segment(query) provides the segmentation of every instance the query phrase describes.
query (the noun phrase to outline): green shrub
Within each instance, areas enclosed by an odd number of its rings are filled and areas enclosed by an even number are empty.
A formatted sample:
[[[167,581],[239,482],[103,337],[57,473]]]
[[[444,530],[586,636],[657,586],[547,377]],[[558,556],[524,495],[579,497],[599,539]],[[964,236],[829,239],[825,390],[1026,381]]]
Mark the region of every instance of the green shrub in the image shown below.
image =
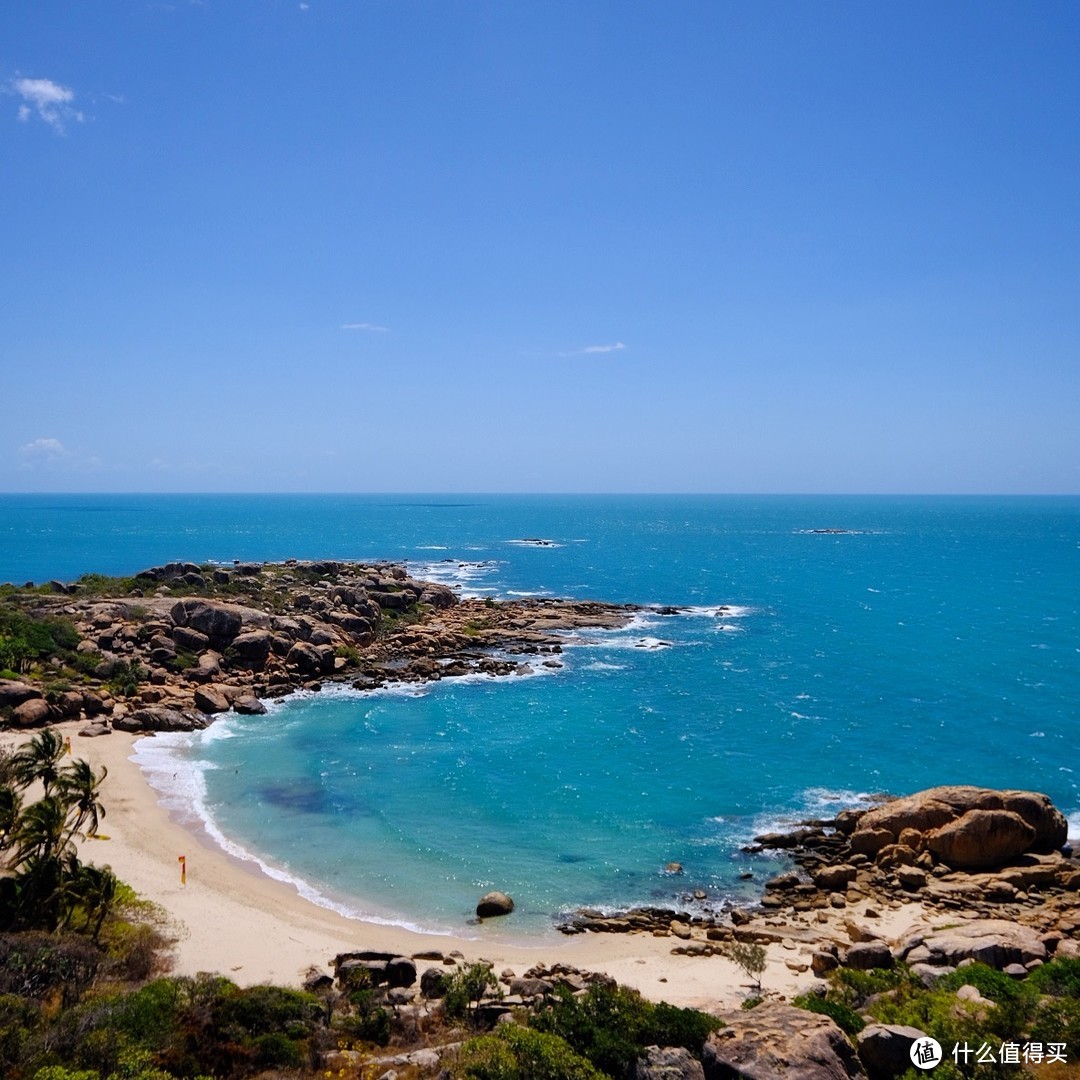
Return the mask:
[[[33,1076],[33,1080],[100,1080],[100,1074],[95,1070],[71,1069],[63,1065],[50,1065],[38,1069]]]
[[[490,964],[474,963],[459,967],[452,973],[447,984],[444,999],[444,1008],[448,1016],[454,1019],[461,1019],[466,1016],[470,1004],[474,1006],[488,993],[494,993],[501,996],[501,989]]]
[[[309,993],[271,985],[260,985],[225,993],[221,996],[214,1011],[215,1022],[221,1026],[239,1025],[247,1034],[254,1036],[287,1029],[295,1030],[301,1038],[309,1033],[322,1016],[323,1008],[320,1002]]]
[[[267,1032],[254,1039],[253,1044],[255,1061],[261,1068],[275,1067],[298,1068],[304,1063],[304,1055],[300,1047],[283,1032]]]
[[[949,973],[937,982],[934,989],[954,991],[967,984],[976,987],[981,995],[999,1004],[1017,1001],[1024,995],[1024,984],[1004,973],[981,963],[976,963]]]
[[[74,651],[81,639],[73,621],[65,617],[35,615],[26,612],[11,602],[0,603],[0,667],[18,676],[26,672],[32,663]]]
[[[891,969],[874,969],[865,971],[845,968],[840,968],[831,973],[829,980],[830,985],[829,996],[830,1000],[839,1000],[846,1004],[858,1009],[871,997],[896,990],[912,980],[906,967],[899,966]]]
[[[546,1006],[533,1017],[531,1023],[536,1029],[562,1037],[575,1052],[585,1057],[600,1070],[615,1078],[621,1076],[649,1045],[680,1046],[698,1055],[709,1033],[722,1025],[717,1019],[691,1009],[679,1009],[664,1003],[654,1005],[635,991],[625,987],[593,984],[583,996],[575,996],[567,987],[558,987]]]
[[[1035,969],[1026,980],[1026,985],[1040,993],[1080,999],[1080,959],[1055,959]]]
[[[464,1080],[602,1080],[603,1076],[587,1059],[578,1054],[561,1037],[513,1024],[506,1024],[495,1033],[470,1040],[463,1048],[453,1075]]]
[[[22,1060],[25,1050],[40,1022],[41,1012],[38,1006],[14,994],[0,993],[0,1075],[13,1075],[17,1064]]]
[[[117,664],[112,674],[107,681],[106,685],[112,694],[116,696],[133,696],[139,691],[140,683],[147,678],[147,673],[137,661],[131,662],[120,660]]]
[[[847,1035],[856,1036],[865,1026],[865,1022],[861,1016],[850,1007],[840,1002],[832,1001],[814,994],[804,994],[793,999],[792,1004],[807,1011],[829,1016]]]
[[[1039,1003],[1030,1030],[1031,1040],[1046,1043],[1066,1043],[1071,1050],[1080,1046],[1080,999],[1072,996],[1047,999]]]

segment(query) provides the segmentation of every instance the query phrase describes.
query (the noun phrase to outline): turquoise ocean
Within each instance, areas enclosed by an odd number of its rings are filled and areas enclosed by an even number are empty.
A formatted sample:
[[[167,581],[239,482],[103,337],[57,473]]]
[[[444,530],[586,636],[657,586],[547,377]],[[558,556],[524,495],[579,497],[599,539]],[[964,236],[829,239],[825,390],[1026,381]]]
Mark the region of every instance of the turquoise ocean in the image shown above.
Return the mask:
[[[543,938],[560,913],[582,906],[679,905],[697,888],[715,905],[751,898],[775,862],[742,850],[755,833],[884,793],[904,793],[947,782],[1047,791],[1080,830],[1080,498],[640,496],[109,496],[0,495],[0,581],[72,579],[84,572],[129,573],[167,560],[217,561],[322,558],[407,561],[413,573],[482,597],[555,596],[685,607],[678,616],[644,612],[628,628],[568,637],[559,668],[539,667],[529,676],[451,680],[419,689],[363,693],[331,687],[275,703],[266,717],[220,719],[203,733],[141,740],[137,758],[167,806],[231,851],[341,911],[438,931],[491,933],[467,923],[478,896],[492,887],[511,893],[519,908],[498,931]],[[663,871],[674,860],[685,868],[677,878]]]

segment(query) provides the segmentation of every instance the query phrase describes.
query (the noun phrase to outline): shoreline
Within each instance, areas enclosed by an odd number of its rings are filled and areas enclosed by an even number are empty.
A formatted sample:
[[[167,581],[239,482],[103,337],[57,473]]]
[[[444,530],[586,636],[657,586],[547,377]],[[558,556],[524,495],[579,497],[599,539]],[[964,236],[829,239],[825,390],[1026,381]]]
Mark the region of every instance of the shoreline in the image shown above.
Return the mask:
[[[80,858],[109,867],[142,898],[159,905],[165,914],[167,936],[175,937],[173,975],[217,972],[244,986],[269,982],[298,987],[312,968],[327,973],[335,954],[367,949],[409,956],[432,951],[461,954],[465,962],[488,961],[497,973],[509,968],[520,974],[537,963],[558,963],[609,975],[653,1000],[710,1009],[736,1006],[751,993],[744,976],[727,957],[672,954],[677,938],[639,934],[585,934],[537,944],[496,934],[486,939],[427,933],[345,916],[304,898],[294,886],[270,877],[255,864],[228,854],[211,839],[181,824],[161,805],[134,758],[136,740],[149,737],[116,731],[107,736],[79,738],[80,721],[56,725],[60,734],[71,737],[73,757],[86,759],[96,771],[109,768],[101,796],[107,812],[101,827],[108,839],[80,841]],[[819,982],[809,967],[814,942],[793,938],[768,945],[768,965],[762,981],[769,994],[791,998]],[[912,902],[874,919],[874,930],[883,936],[898,937],[922,920],[922,906]],[[859,910],[850,908],[814,928],[820,937],[843,932],[843,919],[860,918]],[[30,733],[4,732],[5,745],[26,741]],[[180,882],[179,855],[186,856],[186,885]]]

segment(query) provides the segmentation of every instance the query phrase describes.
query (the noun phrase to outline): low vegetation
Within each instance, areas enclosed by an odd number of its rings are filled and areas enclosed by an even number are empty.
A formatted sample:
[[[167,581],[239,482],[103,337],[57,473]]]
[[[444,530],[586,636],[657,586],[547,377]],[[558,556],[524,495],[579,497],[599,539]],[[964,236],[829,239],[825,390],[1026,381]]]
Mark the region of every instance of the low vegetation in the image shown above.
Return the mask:
[[[997,1051],[1003,1043],[1041,1045],[1064,1044],[1073,1063],[1080,1043],[1080,959],[1056,959],[1043,964],[1021,981],[979,962],[960,968],[927,987],[904,966],[888,970],[859,971],[841,968],[831,974],[825,993],[796,998],[794,1004],[830,1016],[852,1037],[868,1022],[914,1027],[937,1040],[946,1051],[944,1062],[934,1070],[935,1079],[952,1080],[963,1077],[984,1080],[1023,1075],[1023,1063],[1003,1065],[999,1062],[952,1060],[952,1046],[965,1043],[975,1051],[985,1043]],[[927,1075],[914,1067],[903,1076],[907,1080]],[[964,986],[975,988],[979,996],[956,994]],[[1032,1072],[1027,1075],[1051,1076],[1052,1072]],[[1076,1075],[1075,1071],[1056,1075]]]

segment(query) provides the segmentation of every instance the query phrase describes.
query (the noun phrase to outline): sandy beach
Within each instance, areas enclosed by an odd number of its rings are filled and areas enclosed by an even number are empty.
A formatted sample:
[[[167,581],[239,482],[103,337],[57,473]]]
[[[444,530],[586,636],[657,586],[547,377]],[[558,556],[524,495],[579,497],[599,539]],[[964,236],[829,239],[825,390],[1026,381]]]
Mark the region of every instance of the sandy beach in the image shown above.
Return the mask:
[[[82,841],[80,858],[110,868],[143,897],[161,906],[168,914],[170,931],[176,939],[173,973],[220,972],[243,986],[267,982],[298,986],[312,967],[327,972],[331,958],[342,951],[370,949],[410,956],[426,951],[459,952],[469,961],[486,960],[500,973],[507,967],[519,975],[536,963],[566,963],[585,970],[602,971],[653,999],[700,1007],[735,1006],[751,992],[745,975],[727,958],[672,955],[678,939],[639,934],[588,934],[537,944],[516,942],[494,924],[468,928],[476,937],[427,934],[348,918],[306,900],[292,886],[268,877],[255,865],[230,857],[209,838],[179,825],[159,803],[132,757],[137,736],[118,732],[95,738],[79,738],[80,722],[58,725],[58,731],[71,738],[73,754],[109,771],[101,795],[107,814],[101,826],[102,838]],[[796,940],[770,945],[763,987],[772,994],[792,996],[818,981],[808,968],[813,945]],[[908,903],[873,920],[873,932],[889,939],[920,921],[921,906]],[[841,913],[828,913],[829,924],[808,923],[805,929],[824,932],[833,926],[841,936],[843,919],[859,919],[860,911],[851,908]],[[8,747],[30,736],[6,731],[0,738]],[[185,855],[186,879],[182,884],[179,857]]]

